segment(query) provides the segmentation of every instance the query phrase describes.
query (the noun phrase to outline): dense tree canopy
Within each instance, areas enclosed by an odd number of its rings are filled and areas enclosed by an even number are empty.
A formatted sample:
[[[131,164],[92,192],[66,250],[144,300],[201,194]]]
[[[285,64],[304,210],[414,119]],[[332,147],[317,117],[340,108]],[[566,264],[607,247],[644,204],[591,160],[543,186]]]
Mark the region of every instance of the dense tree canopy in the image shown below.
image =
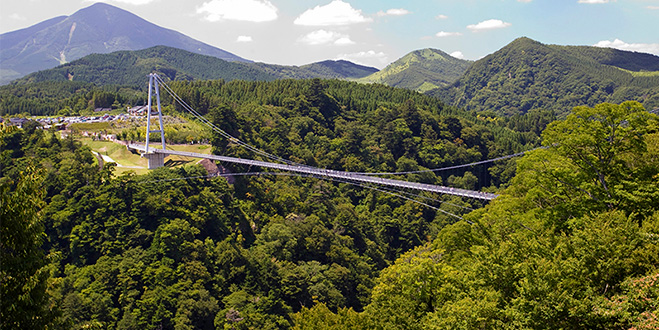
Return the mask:
[[[473,212],[466,217],[472,224],[461,222],[445,227],[433,242],[419,247],[399,258],[394,265],[382,271],[373,290],[370,303],[362,314],[344,309],[337,314],[329,313],[325,322],[318,317],[328,314],[322,304],[296,314],[296,324],[320,324],[319,328],[332,324],[355,323],[366,329],[528,328],[537,329],[651,329],[657,327],[657,305],[659,253],[659,208],[657,204],[659,171],[657,140],[659,134],[658,117],[645,112],[637,102],[627,102],[619,105],[601,104],[593,108],[578,107],[564,120],[553,123],[543,132],[543,142],[548,148],[532,152],[519,161],[517,176],[499,198],[486,207]]]
[[[467,114],[419,93],[381,86],[317,80],[279,82],[172,82],[171,87],[219,128],[263,150],[294,161],[324,168],[354,171],[412,171],[463,164],[537,147],[541,130],[544,149],[534,150],[521,159],[450,171],[404,174],[405,179],[472,189],[503,190],[500,197],[485,207],[478,201],[428,194],[417,196],[436,209],[384,192],[310,178],[284,175],[238,176],[234,174],[260,170],[242,166],[221,164],[233,178],[208,177],[202,166],[164,167],[139,176],[129,172],[116,177],[113,163],[100,165],[89,149],[71,136],[60,140],[58,133],[27,125],[24,129],[4,128],[0,137],[0,174],[2,178],[3,234],[15,227],[27,233],[29,268],[3,266],[3,290],[15,290],[38,297],[28,301],[40,307],[14,317],[53,323],[52,328],[163,329],[230,329],[343,328],[348,329],[531,328],[623,328],[656,326],[657,268],[659,264],[659,211],[655,202],[659,196],[659,127],[657,116],[648,113],[636,102],[579,107],[563,120],[553,122],[553,113],[539,110],[505,119],[489,112]],[[211,138],[216,154],[259,158],[219,135]],[[34,287],[13,287],[4,272],[19,271],[23,278],[33,278]],[[24,168],[40,168],[40,179],[25,179]],[[33,206],[21,214],[8,207],[22,203]],[[4,304],[2,313],[31,306]],[[436,208],[464,217],[462,222]],[[86,91],[101,100],[103,93]],[[5,223],[5,214],[18,221]]]

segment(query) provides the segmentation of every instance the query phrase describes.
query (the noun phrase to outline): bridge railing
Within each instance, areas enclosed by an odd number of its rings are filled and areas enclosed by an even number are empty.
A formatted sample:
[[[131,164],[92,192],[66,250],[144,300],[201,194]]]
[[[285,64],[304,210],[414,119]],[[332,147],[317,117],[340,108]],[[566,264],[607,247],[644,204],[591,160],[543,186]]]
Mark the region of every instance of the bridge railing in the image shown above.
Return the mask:
[[[439,193],[486,200],[491,200],[497,197],[497,194],[461,189],[429,184],[412,182],[372,176],[357,173],[323,169],[302,165],[291,165],[223,156],[203,154],[190,152],[156,149],[150,148],[151,152],[159,154],[176,155],[188,157],[210,159],[219,161],[274,169],[291,172],[302,173],[322,177],[328,177],[387,186]],[[143,151],[145,150],[144,146],[138,145],[129,145],[128,147],[132,149]]]

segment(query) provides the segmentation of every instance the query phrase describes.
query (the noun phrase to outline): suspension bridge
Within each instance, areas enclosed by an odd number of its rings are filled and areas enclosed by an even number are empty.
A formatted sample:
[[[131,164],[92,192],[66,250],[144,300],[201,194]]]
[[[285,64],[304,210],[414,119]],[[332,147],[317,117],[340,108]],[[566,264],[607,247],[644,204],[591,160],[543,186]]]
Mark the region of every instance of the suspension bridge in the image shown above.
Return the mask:
[[[140,153],[148,160],[148,168],[153,169],[164,166],[164,158],[170,155],[208,159],[222,162],[246,165],[295,173],[313,177],[324,178],[346,182],[351,182],[428,192],[453,195],[470,198],[486,200],[491,200],[497,197],[497,194],[442,186],[380,177],[377,175],[390,175],[402,173],[369,173],[349,172],[318,168],[289,161],[256,148],[234,137],[222,130],[193,109],[182,99],[156,74],[149,74],[146,139],[145,144],[129,144],[127,147]],[[228,139],[232,142],[273,161],[271,162],[224,156],[203,154],[170,150],[166,149],[162,112],[160,101],[160,85],[164,88],[175,101],[199,120],[208,126],[214,131]],[[162,148],[153,148],[150,144],[149,137],[151,133],[160,133]],[[519,153],[490,160],[464,165],[455,166],[450,168],[463,167],[518,156],[524,153]],[[152,115],[158,115],[159,129],[151,130]],[[156,98],[156,108],[152,109],[152,97],[154,90]]]

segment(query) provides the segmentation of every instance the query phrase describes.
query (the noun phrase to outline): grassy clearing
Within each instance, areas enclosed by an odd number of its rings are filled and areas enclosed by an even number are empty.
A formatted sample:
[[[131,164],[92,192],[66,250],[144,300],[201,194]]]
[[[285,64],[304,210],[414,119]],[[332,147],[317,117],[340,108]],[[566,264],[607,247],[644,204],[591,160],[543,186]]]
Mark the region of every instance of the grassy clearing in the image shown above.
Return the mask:
[[[95,152],[109,157],[117,163],[116,172],[118,174],[129,171],[134,171],[138,174],[142,174],[147,172],[147,160],[140,157],[140,155],[130,152],[125,146],[108,141],[95,141],[89,138],[80,138],[83,144],[87,145]]]
[[[128,151],[126,147],[120,144],[107,141],[97,141],[84,137],[79,137],[83,144],[87,145],[95,152],[109,157],[118,164],[114,172],[118,175],[132,170],[137,174],[143,174],[148,172],[146,159],[137,154]],[[139,141],[143,139],[146,121],[144,118],[130,118],[129,120],[108,122],[82,123],[74,123],[71,127],[74,132],[81,132],[85,131],[95,133],[101,132],[120,135],[122,138]],[[184,118],[165,116],[165,130],[167,141],[198,141],[208,138],[209,131],[205,126],[193,121],[186,121]],[[167,149],[205,154],[211,154],[211,145],[193,144],[173,144],[167,145]],[[200,161],[200,159],[177,156],[168,156],[165,160],[165,165],[169,167],[182,166]],[[158,148],[160,144],[154,142],[153,146]]]
[[[147,166],[148,164],[147,160],[139,155],[131,152],[123,145],[108,141],[95,141],[90,138],[81,138],[82,143],[87,145],[95,152],[112,158],[118,165],[115,170],[115,174],[119,175],[125,172],[133,171],[137,174],[144,174],[148,172]],[[212,149],[210,145],[193,144],[195,145],[168,145],[167,148],[172,150],[198,153],[205,154],[210,154]],[[165,158],[166,166],[173,167],[184,166],[190,164],[194,164],[202,159],[172,155]],[[159,147],[159,143],[152,146]]]
[[[619,69],[621,70],[631,74],[634,77],[650,77],[659,76],[659,71],[632,71],[620,68]]]

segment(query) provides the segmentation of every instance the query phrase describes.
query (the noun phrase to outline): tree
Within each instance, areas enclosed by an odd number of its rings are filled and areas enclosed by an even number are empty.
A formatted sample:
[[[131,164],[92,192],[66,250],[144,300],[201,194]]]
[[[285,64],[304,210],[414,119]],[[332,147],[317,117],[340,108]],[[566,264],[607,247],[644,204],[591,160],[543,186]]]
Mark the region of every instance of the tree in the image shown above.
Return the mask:
[[[629,101],[619,105],[606,103],[600,104],[592,108],[584,106],[576,107],[570,115],[564,120],[550,124],[543,133],[543,145],[556,147],[560,154],[567,158],[589,177],[590,181],[597,184],[588,194],[593,198],[612,198],[611,185],[624,175],[625,156],[629,154],[637,154],[646,150],[642,136],[650,130],[656,130],[657,119],[643,109],[641,103]]]
[[[22,172],[16,184],[10,181],[0,183],[0,254],[1,258],[0,279],[1,306],[0,311],[0,327],[4,329],[40,329],[49,328],[53,321],[53,314],[48,304],[49,298],[46,292],[49,276],[47,265],[48,258],[44,258],[44,251],[40,248],[45,238],[44,229],[40,219],[40,211],[44,203],[42,199],[44,192],[41,187],[44,179],[40,172],[31,167]]]

